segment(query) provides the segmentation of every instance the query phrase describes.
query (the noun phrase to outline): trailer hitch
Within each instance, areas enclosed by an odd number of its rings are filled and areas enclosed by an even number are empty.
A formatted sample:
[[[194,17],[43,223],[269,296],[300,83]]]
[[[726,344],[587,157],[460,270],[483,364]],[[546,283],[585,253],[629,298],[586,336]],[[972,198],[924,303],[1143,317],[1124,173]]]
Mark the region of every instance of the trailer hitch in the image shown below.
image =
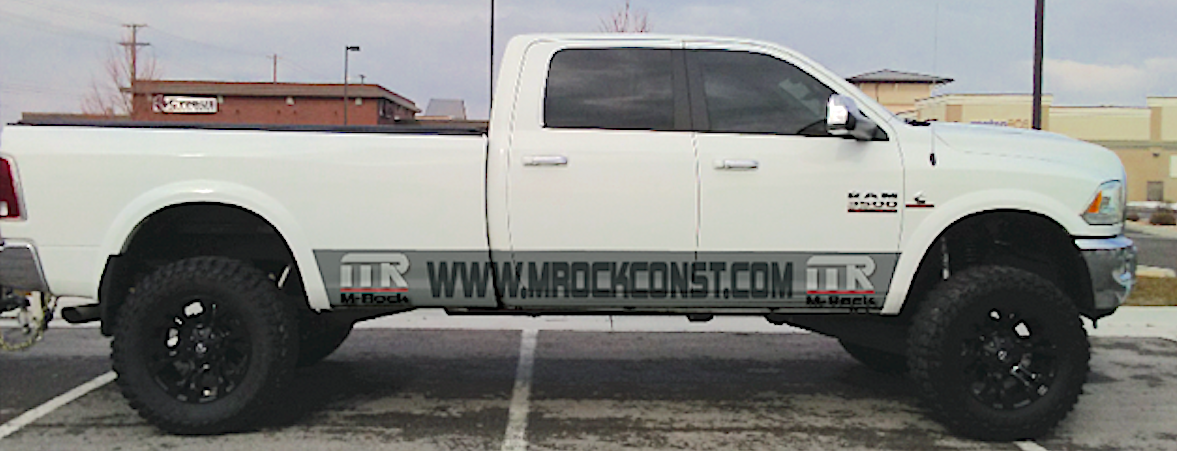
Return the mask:
[[[3,287],[0,291],[0,351],[19,351],[27,349],[39,342],[47,329],[56,307],[57,298],[45,293],[31,293]]]

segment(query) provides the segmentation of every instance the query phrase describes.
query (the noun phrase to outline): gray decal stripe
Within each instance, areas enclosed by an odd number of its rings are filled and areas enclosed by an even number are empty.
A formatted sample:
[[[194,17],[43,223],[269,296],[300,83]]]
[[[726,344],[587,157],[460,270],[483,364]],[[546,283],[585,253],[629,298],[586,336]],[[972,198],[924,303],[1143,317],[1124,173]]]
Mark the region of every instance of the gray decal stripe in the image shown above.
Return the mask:
[[[314,251],[333,306],[382,306],[399,305],[461,307],[497,307],[494,288],[499,287],[507,306],[615,306],[851,308],[880,309],[887,291],[899,254],[732,253],[720,252],[682,252],[515,252],[515,261],[487,262],[487,251],[353,251],[321,250]]]

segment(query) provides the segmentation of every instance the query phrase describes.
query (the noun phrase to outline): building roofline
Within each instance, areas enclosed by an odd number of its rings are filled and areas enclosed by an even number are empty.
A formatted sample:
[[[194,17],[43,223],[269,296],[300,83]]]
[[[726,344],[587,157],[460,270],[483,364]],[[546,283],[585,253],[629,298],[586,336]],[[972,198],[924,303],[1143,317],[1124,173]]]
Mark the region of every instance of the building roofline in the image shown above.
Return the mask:
[[[343,83],[302,83],[236,82],[193,80],[137,80],[133,89],[126,89],[136,94],[210,95],[248,97],[321,97],[326,98],[343,97]],[[417,113],[422,111],[414,102],[405,97],[377,84],[352,84],[348,83],[348,96],[356,98],[380,98],[388,100]]]
[[[846,78],[846,80],[852,83],[886,83],[909,84],[928,84],[935,85],[952,83],[955,79],[912,72],[899,71],[888,69],[883,69],[877,71],[869,72]]]

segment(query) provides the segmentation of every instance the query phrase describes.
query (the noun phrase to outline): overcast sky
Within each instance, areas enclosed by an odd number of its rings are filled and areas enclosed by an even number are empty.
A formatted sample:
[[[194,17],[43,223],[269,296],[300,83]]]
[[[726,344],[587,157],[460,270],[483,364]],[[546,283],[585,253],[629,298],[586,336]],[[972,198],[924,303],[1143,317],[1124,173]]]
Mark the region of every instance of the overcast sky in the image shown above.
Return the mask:
[[[155,57],[165,79],[270,81],[272,53],[279,54],[278,81],[341,83],[344,46],[359,45],[363,51],[351,54],[351,78],[358,83],[359,75],[408,97],[424,108],[430,98],[465,98],[471,118],[486,118],[488,102],[488,38],[489,0],[228,0],[0,0],[0,122],[14,122],[22,111],[76,112],[92,81],[102,80],[103,63],[125,35],[121,23],[146,23],[139,40],[151,43],[146,52]],[[728,0],[723,2],[688,0],[632,0],[633,8],[647,11],[653,32],[747,37],[775,42],[801,51],[844,77],[885,68],[928,73],[957,79],[940,92],[1030,93],[1034,0]],[[1047,0],[1046,91],[1055,95],[1055,105],[1109,105],[1144,106],[1146,96],[1177,96],[1177,0]],[[536,32],[593,32],[624,0],[497,0],[496,55],[512,35]]]

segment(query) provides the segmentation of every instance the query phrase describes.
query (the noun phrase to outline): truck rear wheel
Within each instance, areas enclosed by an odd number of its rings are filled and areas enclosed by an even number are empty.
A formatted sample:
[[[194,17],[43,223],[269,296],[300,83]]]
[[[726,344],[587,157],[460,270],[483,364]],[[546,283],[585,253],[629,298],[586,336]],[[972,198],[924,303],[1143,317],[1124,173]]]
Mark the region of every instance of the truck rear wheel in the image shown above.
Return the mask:
[[[893,374],[902,374],[907,372],[907,361],[905,355],[883,351],[849,342],[840,339],[839,342],[851,357],[873,370],[884,373]]]
[[[240,261],[217,257],[196,257],[168,264],[146,277],[137,287],[120,310],[112,347],[112,360],[119,387],[131,406],[147,421],[168,432],[180,434],[210,434],[241,430],[267,408],[291,377],[298,354],[298,326],[294,310],[268,278],[260,270]]]
[[[932,290],[914,319],[909,336],[909,367],[922,397],[945,426],[961,434],[978,439],[1004,441],[1035,438],[1049,431],[1069,413],[1077,402],[1087,375],[1090,353],[1087,337],[1074,303],[1053,284],[1041,276],[1016,268],[997,266],[980,266],[963,270]]]

